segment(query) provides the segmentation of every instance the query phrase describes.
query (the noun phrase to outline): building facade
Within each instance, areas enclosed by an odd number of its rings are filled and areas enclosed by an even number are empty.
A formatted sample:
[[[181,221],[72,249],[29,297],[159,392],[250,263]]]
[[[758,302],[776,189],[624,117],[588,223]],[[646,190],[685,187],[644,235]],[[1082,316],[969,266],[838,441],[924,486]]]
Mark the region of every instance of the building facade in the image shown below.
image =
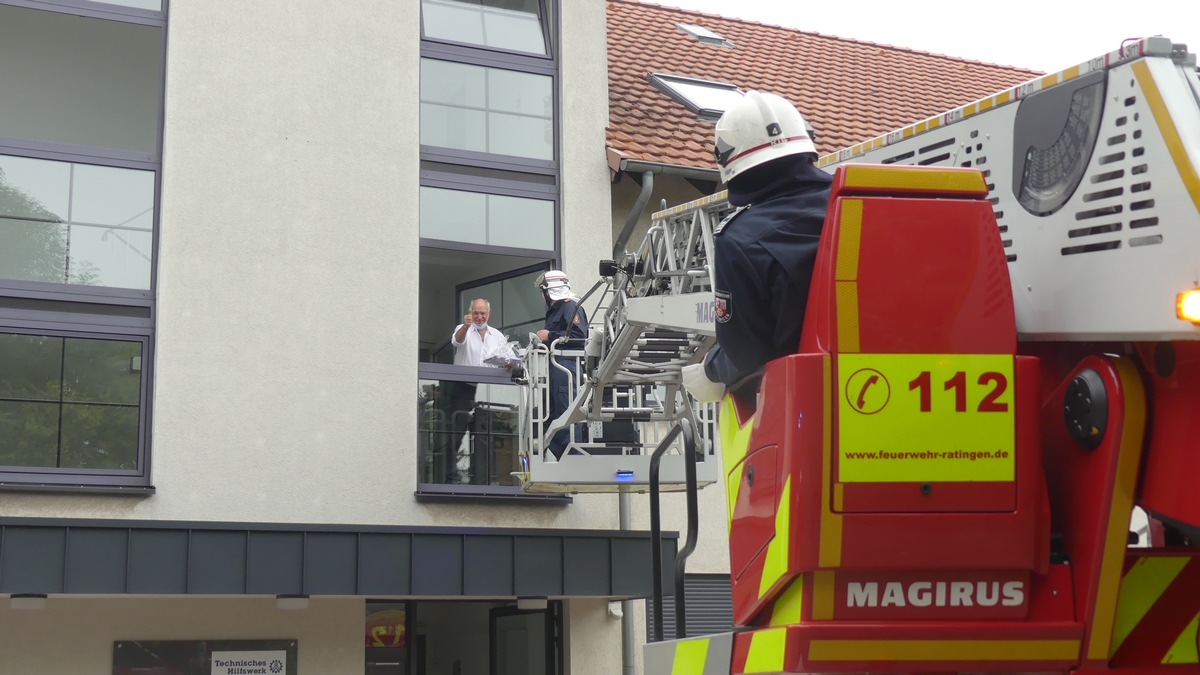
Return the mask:
[[[259,662],[288,673],[612,673],[621,667],[621,628],[613,602],[649,593],[650,539],[645,532],[620,530],[613,496],[530,497],[514,486],[514,387],[505,373],[453,365],[448,339],[474,297],[491,300],[492,324],[520,343],[545,310],[532,281],[541,270],[560,266],[582,287],[594,280],[596,252],[611,249],[610,183],[605,158],[607,85],[604,0],[372,0],[336,5],[276,0],[0,0],[0,429],[0,673],[235,672]],[[446,393],[462,382],[475,385],[473,404],[458,434]]]

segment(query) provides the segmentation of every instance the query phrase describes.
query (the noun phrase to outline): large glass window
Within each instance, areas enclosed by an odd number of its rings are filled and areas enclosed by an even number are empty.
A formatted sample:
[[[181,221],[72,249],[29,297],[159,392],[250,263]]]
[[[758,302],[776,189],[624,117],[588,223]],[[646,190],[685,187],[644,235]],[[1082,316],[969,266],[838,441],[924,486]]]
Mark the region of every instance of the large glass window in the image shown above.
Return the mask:
[[[421,63],[421,143],[425,145],[545,160],[553,159],[553,115],[552,78],[548,76],[425,58]]]
[[[539,0],[422,0],[424,34],[426,38],[470,44],[483,47],[542,55],[547,53]]]
[[[517,413],[521,390],[515,385],[476,381],[485,375],[473,379],[459,380],[421,380],[419,384],[418,424],[421,482],[489,486],[519,486],[514,474],[519,471],[518,442],[519,422]]]
[[[142,9],[156,11],[162,11],[162,0],[94,0],[92,1],[102,2],[106,4],[118,5],[138,9]]]
[[[113,0],[109,2],[0,1],[0,228],[0,482],[46,489],[137,489],[149,486],[148,410],[154,333],[154,279],[166,19],[161,0]]]
[[[0,333],[0,440],[0,466],[136,471],[138,464],[140,402],[142,398],[142,343],[137,341],[66,338],[47,335]]]
[[[366,604],[366,675],[446,675],[454,673],[504,675],[554,675],[563,672],[563,607],[560,601],[548,601],[544,609],[522,610],[514,600],[490,602],[388,602],[368,600]]]
[[[559,171],[557,162],[556,61],[554,56],[551,0],[423,0],[420,134],[423,171],[419,205],[420,255],[418,424],[421,490],[437,491],[437,486],[472,485],[468,491],[514,492],[520,426],[515,414],[521,388],[513,385],[508,370],[477,364],[455,364],[451,337],[476,298],[490,303],[489,325],[521,349],[544,323],[545,306],[533,280],[558,260]]]
[[[453,363],[453,351],[450,344],[451,334],[469,310],[472,301],[481,297],[489,302],[491,309],[489,325],[503,332],[506,339],[523,347],[528,344],[528,335],[544,325],[545,306],[539,290],[534,287],[535,277],[551,265],[547,258],[515,256],[491,253],[477,253],[430,247],[421,249],[420,288],[419,302],[421,308],[419,322],[421,362],[448,364]]]
[[[554,250],[554,201],[429,187],[421,187],[420,218],[421,236],[425,238],[476,244],[528,249]]]
[[[0,6],[0,131],[0,136],[51,143],[102,147],[157,154],[158,146],[159,112],[162,96],[162,27],[121,22],[11,6]]]
[[[153,243],[154,172],[148,171],[0,155],[0,278],[149,290]]]

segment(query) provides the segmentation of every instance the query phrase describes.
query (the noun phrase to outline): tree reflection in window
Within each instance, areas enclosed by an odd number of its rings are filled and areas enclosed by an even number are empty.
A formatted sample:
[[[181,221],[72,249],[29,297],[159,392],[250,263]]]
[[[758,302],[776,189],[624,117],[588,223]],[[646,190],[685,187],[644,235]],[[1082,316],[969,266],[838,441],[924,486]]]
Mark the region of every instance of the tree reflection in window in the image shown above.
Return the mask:
[[[141,342],[0,333],[0,442],[0,466],[77,469],[136,470],[138,460],[142,346]]]

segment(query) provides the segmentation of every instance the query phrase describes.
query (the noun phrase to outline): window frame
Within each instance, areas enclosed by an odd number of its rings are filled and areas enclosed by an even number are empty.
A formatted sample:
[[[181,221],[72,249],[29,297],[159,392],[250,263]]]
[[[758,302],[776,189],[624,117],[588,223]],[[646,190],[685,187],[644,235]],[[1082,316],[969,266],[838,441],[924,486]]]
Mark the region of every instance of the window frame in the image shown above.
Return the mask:
[[[0,466],[0,488],[9,489],[25,487],[45,490],[54,488],[100,492],[114,491],[131,492],[140,487],[144,488],[150,465],[149,441],[151,409],[147,404],[153,394],[150,367],[154,360],[152,331],[147,329],[132,329],[122,330],[116,326],[110,327],[107,333],[63,327],[56,328],[38,327],[31,321],[30,325],[17,327],[4,319],[0,333],[41,336],[68,339],[103,340],[140,343],[142,349],[138,408],[139,412],[137,461],[138,469],[132,470],[102,469],[60,469],[56,467],[16,466]],[[46,484],[47,474],[71,477],[72,481],[56,481],[54,485]]]
[[[55,143],[0,136],[0,155],[153,172],[152,238],[149,288],[135,289],[9,279],[0,279],[0,332],[69,338],[138,341],[142,346],[137,465],[135,470],[61,469],[54,467],[20,467],[0,466],[0,491],[77,492],[135,494],[152,494],[156,491],[151,482],[158,273],[162,187],[162,147],[164,134],[169,0],[162,0],[161,12],[84,0],[0,0],[2,5],[95,19],[145,25],[160,29],[157,128],[154,133],[156,152],[148,153],[111,148]]]
[[[98,1],[84,0],[3,0],[2,4],[95,18],[148,25],[164,25],[170,0],[161,0],[163,10],[150,10]]]
[[[705,108],[674,86],[675,83],[708,88],[717,91],[737,92],[744,95],[745,92],[736,85],[731,83],[694,78],[650,71],[647,75],[647,79],[654,87],[682,105],[701,119],[713,122],[717,122],[726,109]]]
[[[518,172],[558,176],[561,148],[561,130],[559,84],[557,62],[532,62],[527,58],[497,59],[457,47],[445,49],[422,44],[420,57],[422,61],[427,59],[530,74],[548,76],[554,98],[552,109],[552,133],[555,140],[551,160],[546,160],[421,144],[420,149],[421,160],[441,163],[474,166],[480,165]]]
[[[153,202],[154,206],[151,231],[152,239],[149,289],[139,289],[21,280],[0,278],[0,304],[4,295],[28,293],[26,297],[153,307],[156,295],[160,204],[161,198],[161,163],[121,158],[122,155],[141,155],[137,153],[113,151],[114,158],[104,161],[100,155],[72,153],[60,149],[71,146],[57,145],[58,150],[27,148],[30,144],[13,143],[11,138],[0,136],[0,155],[74,164],[82,164],[101,167],[149,171],[154,174]],[[160,144],[162,126],[160,117]]]
[[[734,48],[735,44],[714,31],[699,25],[680,22],[675,24],[680,30],[693,37],[703,44],[728,48]]]
[[[542,249],[513,247],[438,239],[430,237],[420,237],[418,246],[443,249],[526,257],[550,257],[556,261],[561,247],[561,207],[558,189],[548,190],[514,188],[511,182],[487,178],[478,178],[474,184],[453,179],[444,179],[445,174],[436,177],[423,175],[419,187],[425,187],[487,195],[504,196],[539,200],[551,202],[554,216],[552,249]]]
[[[435,497],[512,498],[530,499],[538,502],[567,503],[571,500],[563,495],[528,495],[518,486],[488,485],[475,485],[428,483],[421,481],[421,472],[417,470],[417,498],[424,499]],[[513,384],[508,371],[487,367],[458,366],[451,364],[432,362],[418,362],[417,383],[428,380],[511,386],[521,386]],[[529,265],[502,273],[494,274],[467,281],[455,286],[455,296],[458,301],[464,290],[527,274],[538,269],[552,269],[553,260]],[[499,253],[495,247],[477,246],[478,252]],[[420,460],[420,453],[418,448],[418,463]],[[459,247],[451,250],[464,250]],[[513,249],[520,252],[525,249]]]
[[[561,159],[562,141],[560,58],[558,52],[561,36],[559,23],[558,0],[539,0],[542,28],[548,54],[541,55],[426,37],[422,15],[420,58],[548,76],[553,97],[551,129],[554,141],[551,159],[545,160],[425,145],[420,145],[420,186],[488,194],[546,200],[553,203],[553,248],[548,250],[498,246],[419,237],[419,250],[427,248],[469,253],[484,253],[518,257],[539,258],[545,261],[481,278],[496,280],[527,273],[529,269],[544,265],[549,270],[558,264],[562,243]],[[450,485],[421,482],[421,471],[415,471],[416,498],[424,500],[475,498],[513,500],[555,504],[571,503],[570,497],[555,495],[527,495],[517,486]],[[488,374],[485,379],[473,368],[425,362],[418,362],[417,380],[465,381],[510,384],[507,372]],[[469,174],[473,168],[501,175],[482,176]],[[462,287],[480,280],[474,279],[456,285],[456,299]],[[520,179],[522,173],[535,179],[527,182]]]
[[[435,49],[442,47],[453,49],[465,49],[473,52],[478,51],[489,52],[499,59],[517,58],[522,59],[534,59],[557,62],[557,23],[556,0],[538,0],[540,12],[539,21],[546,50],[545,55],[500,48],[427,36],[425,31],[424,14],[424,0],[421,0],[419,7],[421,15],[419,23],[422,57],[427,49]]]

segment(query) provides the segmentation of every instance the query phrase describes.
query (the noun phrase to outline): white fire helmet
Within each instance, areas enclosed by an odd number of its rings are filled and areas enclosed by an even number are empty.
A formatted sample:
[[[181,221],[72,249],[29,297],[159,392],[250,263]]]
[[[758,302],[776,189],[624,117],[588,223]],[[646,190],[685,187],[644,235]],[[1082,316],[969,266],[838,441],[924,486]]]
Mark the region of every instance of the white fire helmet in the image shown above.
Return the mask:
[[[726,182],[747,170],[771,160],[789,155],[817,152],[809,133],[807,123],[792,104],[778,95],[753,91],[749,91],[736,103],[725,111],[716,124],[715,143],[715,154],[722,182]]]
[[[545,292],[551,302],[571,298],[572,294],[569,284],[569,280],[566,274],[559,270],[550,270],[539,275],[535,283],[538,288]]]

